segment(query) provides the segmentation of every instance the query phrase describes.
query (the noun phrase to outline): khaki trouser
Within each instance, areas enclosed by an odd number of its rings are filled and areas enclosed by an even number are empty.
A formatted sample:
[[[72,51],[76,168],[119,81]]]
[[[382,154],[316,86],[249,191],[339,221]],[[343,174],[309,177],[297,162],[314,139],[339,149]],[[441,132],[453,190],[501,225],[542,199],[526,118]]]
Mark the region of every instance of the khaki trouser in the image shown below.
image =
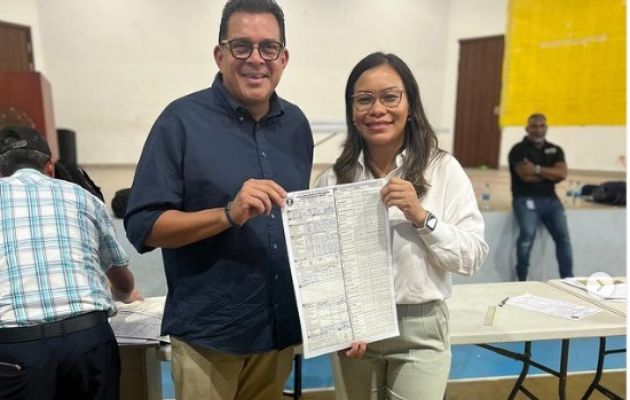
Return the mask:
[[[397,306],[400,336],[368,344],[366,352],[362,359],[351,359],[344,355],[345,350],[332,354],[332,361],[337,399],[362,400],[402,399],[409,400],[443,400],[450,369],[451,357],[450,344],[448,336],[448,311],[445,303],[441,301],[435,301],[422,304],[403,304]]]
[[[232,400],[270,400],[281,399],[284,386],[291,371],[293,352],[293,347],[289,347],[282,350],[249,355],[235,355],[189,344],[172,336],[172,371],[177,400],[199,400],[203,399]]]

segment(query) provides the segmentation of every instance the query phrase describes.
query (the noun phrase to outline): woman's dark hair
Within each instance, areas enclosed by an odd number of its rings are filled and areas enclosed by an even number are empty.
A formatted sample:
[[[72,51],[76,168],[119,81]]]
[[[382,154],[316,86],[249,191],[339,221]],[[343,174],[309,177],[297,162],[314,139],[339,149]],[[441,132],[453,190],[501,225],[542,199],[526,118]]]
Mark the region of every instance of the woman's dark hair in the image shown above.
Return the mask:
[[[55,174],[55,178],[71,182],[80,186],[98,198],[103,202],[105,202],[103,194],[100,187],[95,184],[95,183],[83,168],[81,168],[73,164],[66,164],[60,161],[59,161],[54,164]]]
[[[423,196],[427,192],[429,185],[424,176],[424,172],[432,158],[442,156],[445,152],[439,149],[437,137],[429,123],[424,111],[420,96],[418,84],[408,66],[396,55],[377,52],[365,57],[354,67],[350,74],[346,85],[345,94],[347,137],[342,152],[333,167],[338,183],[348,183],[354,181],[358,157],[363,149],[366,158],[365,163],[369,167],[369,155],[363,139],[353,122],[353,96],[355,83],[364,72],[373,68],[383,65],[390,65],[402,79],[409,106],[409,117],[405,129],[403,145],[399,151],[406,150],[402,168],[402,177],[412,183],[419,197]]]
[[[219,32],[219,42],[227,38],[228,22],[230,17],[237,12],[243,12],[257,14],[269,13],[273,15],[277,21],[280,31],[280,41],[286,46],[285,30],[284,15],[282,10],[278,4],[273,0],[229,0],[225,5],[222,14]]]

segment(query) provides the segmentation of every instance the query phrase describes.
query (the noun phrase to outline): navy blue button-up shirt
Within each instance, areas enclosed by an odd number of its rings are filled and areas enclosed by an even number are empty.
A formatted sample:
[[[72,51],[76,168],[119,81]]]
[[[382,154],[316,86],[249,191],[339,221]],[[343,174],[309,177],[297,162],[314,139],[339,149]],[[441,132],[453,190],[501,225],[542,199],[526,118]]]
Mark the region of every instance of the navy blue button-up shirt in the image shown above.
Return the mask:
[[[288,192],[308,188],[313,156],[313,139],[307,119],[299,108],[273,94],[268,115],[257,122],[229,96],[218,73],[211,87],[176,100],[165,109],[154,124],[145,144],[136,172],[125,218],[125,226],[129,240],[140,253],[153,250],[144,243],[153,225],[162,212],[171,209],[191,211],[222,207],[234,198],[244,182],[249,178],[274,180]],[[301,342],[299,322],[279,208],[274,206],[272,215],[252,218],[241,227],[234,227],[212,237],[177,249],[162,249],[168,289],[161,333],[176,336],[188,342],[230,353],[247,354],[283,348]]]

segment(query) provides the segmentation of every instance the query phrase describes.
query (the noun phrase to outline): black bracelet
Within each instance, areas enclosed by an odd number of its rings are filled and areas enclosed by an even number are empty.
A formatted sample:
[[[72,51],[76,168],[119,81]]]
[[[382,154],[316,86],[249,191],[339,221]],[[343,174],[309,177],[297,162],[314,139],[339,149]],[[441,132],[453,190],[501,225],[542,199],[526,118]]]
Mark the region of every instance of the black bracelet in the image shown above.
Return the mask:
[[[231,213],[231,209],[232,203],[231,201],[224,207],[224,211],[229,224],[230,224],[231,227],[238,226],[234,220],[233,219]]]

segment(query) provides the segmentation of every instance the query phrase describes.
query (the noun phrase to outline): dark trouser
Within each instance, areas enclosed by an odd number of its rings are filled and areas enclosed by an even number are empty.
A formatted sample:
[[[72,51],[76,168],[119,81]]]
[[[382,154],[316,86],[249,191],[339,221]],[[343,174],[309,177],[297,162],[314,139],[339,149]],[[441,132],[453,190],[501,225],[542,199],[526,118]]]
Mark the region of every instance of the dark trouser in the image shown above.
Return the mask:
[[[109,324],[105,322],[96,326],[77,332],[25,342],[11,343],[0,343],[0,399],[41,400],[115,400],[119,399],[120,360],[117,342]]]
[[[543,223],[553,238],[555,244],[560,278],[573,277],[572,258],[572,251],[565,209],[560,200],[554,197],[515,197],[512,202],[513,208],[520,230],[519,236],[517,240],[517,261],[516,270],[519,280],[526,280],[530,255],[539,222]]]

